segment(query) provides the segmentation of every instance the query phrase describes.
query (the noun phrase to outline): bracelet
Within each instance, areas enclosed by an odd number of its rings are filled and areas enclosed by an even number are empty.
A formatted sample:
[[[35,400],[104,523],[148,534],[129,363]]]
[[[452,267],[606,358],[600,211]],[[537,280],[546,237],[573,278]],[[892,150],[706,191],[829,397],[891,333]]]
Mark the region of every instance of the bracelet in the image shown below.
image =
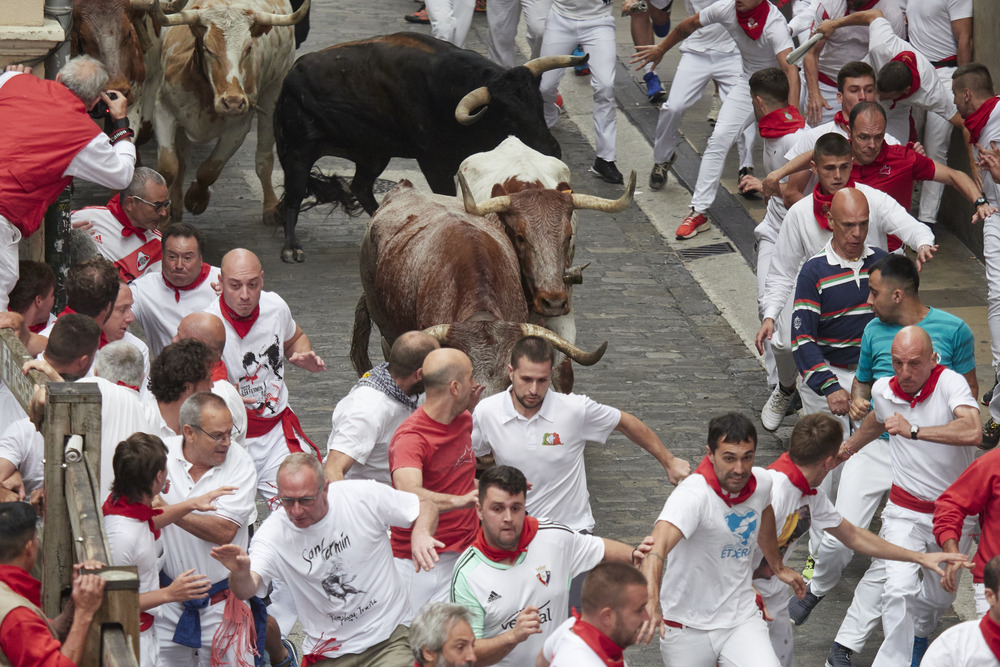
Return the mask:
[[[130,128],[126,127],[115,131],[109,136],[110,142],[113,145],[120,141],[124,139],[130,139],[134,136],[134,132]]]
[[[842,445],[842,449],[846,452],[849,457],[854,455],[856,453],[852,451],[847,447],[846,443],[845,443],[843,444]]]

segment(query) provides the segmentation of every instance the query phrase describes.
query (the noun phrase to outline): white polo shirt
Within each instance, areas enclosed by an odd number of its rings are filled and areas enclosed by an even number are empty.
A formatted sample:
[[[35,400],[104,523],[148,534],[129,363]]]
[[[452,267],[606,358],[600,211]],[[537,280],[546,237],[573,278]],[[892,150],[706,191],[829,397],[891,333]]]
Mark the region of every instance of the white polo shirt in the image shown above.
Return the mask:
[[[114,264],[123,280],[131,282],[149,272],[160,271],[162,254],[161,234],[159,230],[143,230],[147,240],[143,240],[136,234],[122,236],[123,225],[106,206],[85,207],[71,212],[71,223],[89,222],[93,225],[88,231],[99,253]]]
[[[889,442],[893,483],[921,500],[935,501],[976,458],[976,448],[933,443],[925,440],[913,440],[907,435],[890,435]],[[955,408],[967,405],[978,412],[978,406],[965,378],[945,367],[934,390],[928,398],[911,408],[909,403],[895,395],[889,385],[892,376],[878,379],[872,387],[872,407],[879,422],[884,423],[887,418],[897,412],[912,425],[928,427],[945,425],[955,419]]]
[[[492,452],[497,464],[512,466],[521,470],[532,485],[527,494],[526,509],[533,517],[550,519],[576,530],[592,530],[595,524],[590,505],[584,461],[584,449],[588,441],[605,442],[622,418],[618,409],[600,404],[581,394],[563,394],[550,390],[546,393],[539,411],[527,420],[514,409],[512,392],[508,390],[481,400],[474,412],[472,442],[475,454],[480,457]]]
[[[985,639],[980,626],[982,619],[977,619],[960,623],[947,629],[931,643],[921,662],[922,667],[1000,667],[1000,658],[990,648]]]
[[[657,520],[669,522],[680,530],[684,537],[669,554],[662,580],[660,599],[663,618],[700,630],[733,628],[759,614],[751,581],[754,554],[763,511],[770,503],[772,480],[764,469],[755,467],[752,472],[757,481],[756,489],[745,502],[730,507],[716,494],[701,474],[692,474],[678,485],[668,498]]]
[[[698,13],[701,25],[706,26],[717,23],[722,25],[733,39],[741,54],[744,72],[747,78],[755,72],[762,69],[779,67],[777,54],[793,47],[786,20],[777,7],[771,6],[762,33],[756,41],[752,39],[743,31],[738,22],[734,0],[719,0]]]
[[[355,462],[345,475],[346,479],[369,480],[392,486],[391,476],[389,470],[389,445],[395,431],[413,412],[410,408],[373,387],[356,385],[349,394],[339,401],[332,415],[332,430],[327,443],[327,451],[338,451],[352,458]]]
[[[173,337],[176,333],[180,322],[186,315],[205,310],[213,300],[217,300],[218,296],[210,285],[219,281],[220,268],[211,266],[207,278],[198,286],[189,290],[176,290],[166,285],[161,271],[148,272],[131,284],[134,302],[132,308],[133,314],[144,331],[148,345],[154,357],[159,355],[163,348],[171,343]]]
[[[516,667],[532,664],[550,632],[567,618],[570,583],[574,577],[593,568],[604,558],[604,543],[601,538],[577,533],[565,526],[540,520],[538,531],[525,552],[511,565],[497,563],[488,559],[472,546],[460,555],[452,578],[451,600],[468,608],[472,614],[472,628],[477,639],[494,637],[512,628],[521,609],[532,605],[538,608],[541,619],[541,633],[533,635],[515,647],[498,665]]]
[[[388,535],[389,526],[410,527],[419,515],[419,497],[369,480],[365,481],[344,481],[328,486],[329,511],[326,516],[314,525],[301,529],[293,525],[282,507],[272,513],[255,534],[250,547],[251,570],[261,576],[262,586],[257,595],[263,596],[272,580],[284,582],[295,603],[305,636],[302,648],[304,656],[315,653],[325,640],[335,639],[340,649],[319,651],[332,658],[359,653],[386,639],[404,619],[408,606],[408,594],[395,568]]]
[[[24,484],[26,495],[43,485],[44,477],[44,437],[36,429],[27,416],[9,423],[0,436],[0,458],[5,459],[13,464],[20,473]]]

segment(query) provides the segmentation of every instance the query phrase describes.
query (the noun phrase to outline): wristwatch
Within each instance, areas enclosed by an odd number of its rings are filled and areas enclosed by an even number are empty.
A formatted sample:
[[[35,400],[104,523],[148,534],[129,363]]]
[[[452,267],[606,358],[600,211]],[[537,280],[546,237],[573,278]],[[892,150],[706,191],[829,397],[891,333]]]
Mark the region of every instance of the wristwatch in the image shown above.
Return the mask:
[[[921,428],[917,425],[911,425],[910,432],[910,438],[913,440],[917,440],[918,433]]]
[[[988,201],[985,196],[981,195],[972,205],[976,208],[988,204]]]

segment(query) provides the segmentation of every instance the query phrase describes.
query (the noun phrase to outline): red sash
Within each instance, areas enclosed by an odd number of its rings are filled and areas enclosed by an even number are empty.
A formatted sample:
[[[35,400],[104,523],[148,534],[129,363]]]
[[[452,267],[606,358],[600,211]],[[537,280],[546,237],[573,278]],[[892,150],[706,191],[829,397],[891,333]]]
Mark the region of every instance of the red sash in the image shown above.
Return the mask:
[[[818,81],[833,88],[837,88],[837,81],[831,77],[827,75],[821,71],[817,71],[817,75]]]
[[[763,0],[757,7],[751,10],[744,12],[737,11],[737,20],[744,33],[753,40],[758,40],[762,34],[770,9],[770,2],[767,0]]]
[[[793,105],[770,112],[758,121],[759,135],[764,138],[779,138],[795,132],[805,127],[805,121],[798,110]]]
[[[581,619],[579,612],[574,608],[571,613],[576,620],[571,629],[600,659],[607,667],[624,667],[623,648],[608,637],[597,628]]]
[[[248,420],[247,437],[252,438],[260,437],[270,433],[280,422],[283,432],[289,452],[296,453],[304,451],[299,442],[299,437],[313,449],[318,458],[322,461],[318,448],[304,433],[297,417],[290,408],[286,407],[279,415],[271,418],[255,416],[248,411],[247,416]]]
[[[234,329],[241,339],[247,335],[259,316],[260,310],[259,302],[248,316],[241,317],[227,305],[223,296],[219,296],[220,310],[224,319],[231,324]]]
[[[160,530],[155,528],[152,517],[162,514],[163,510],[153,508],[141,503],[132,502],[125,498],[110,494],[102,506],[102,512],[104,516],[118,515],[147,522],[155,540],[160,538]]]
[[[989,612],[981,619],[979,626],[985,641],[995,657],[1000,661],[1000,626],[995,622]]]
[[[890,109],[894,108],[897,102],[901,100],[909,97],[920,90],[921,80],[917,64],[916,55],[911,51],[904,51],[891,58],[891,62],[902,62],[910,70],[912,78],[912,82],[909,88],[910,92],[905,94],[893,103],[890,107]]]
[[[945,367],[938,363],[932,370],[928,379],[914,397],[904,391],[900,386],[896,377],[894,375],[890,380],[889,385],[894,394],[899,398],[909,403],[911,408],[916,407],[917,404],[925,400],[933,393],[939,378]]]
[[[729,507],[742,503],[746,500],[755,492],[757,484],[755,476],[751,473],[749,480],[737,496],[733,496],[722,489],[717,477],[713,466],[707,454],[699,464],[694,472],[701,475],[705,478],[708,485],[723,501]]]
[[[918,498],[895,484],[891,484],[889,500],[898,506],[918,512],[926,514],[933,514],[935,510],[935,501],[928,501]]]
[[[963,122],[970,134],[970,144],[977,144],[981,133],[988,121],[994,108],[1000,99],[997,95],[989,99],[985,102],[974,112],[966,117]]]
[[[516,561],[520,554],[526,552],[529,545],[537,533],[538,529],[538,519],[526,515],[517,547],[512,552],[490,546],[486,541],[482,527],[480,527],[471,546],[476,548],[486,557],[492,561],[500,563],[510,559]]]
[[[192,283],[185,286],[177,286],[173,284],[166,278],[165,274],[160,273],[166,286],[175,291],[175,302],[179,302],[180,298],[180,292],[194,289],[201,285],[207,278],[211,268],[208,264],[203,262],[199,274]]]
[[[767,468],[786,475],[796,488],[800,490],[805,496],[817,495],[817,490],[812,488],[801,471],[791,460],[787,452],[785,452],[772,464]]]

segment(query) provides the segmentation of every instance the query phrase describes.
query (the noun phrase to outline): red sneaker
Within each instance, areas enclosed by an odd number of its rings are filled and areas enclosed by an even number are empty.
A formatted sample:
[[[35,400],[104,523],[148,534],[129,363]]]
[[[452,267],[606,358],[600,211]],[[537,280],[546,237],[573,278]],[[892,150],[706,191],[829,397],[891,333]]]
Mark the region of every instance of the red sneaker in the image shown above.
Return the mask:
[[[425,8],[421,8],[421,9],[411,14],[404,16],[406,22],[419,24],[429,24],[430,22],[427,12]]]
[[[564,103],[562,95],[559,93],[557,93],[557,97],[555,103],[561,113],[564,109]]]
[[[694,237],[699,233],[710,229],[711,225],[706,215],[692,211],[683,221],[676,231],[676,236],[677,240],[682,240]]]

